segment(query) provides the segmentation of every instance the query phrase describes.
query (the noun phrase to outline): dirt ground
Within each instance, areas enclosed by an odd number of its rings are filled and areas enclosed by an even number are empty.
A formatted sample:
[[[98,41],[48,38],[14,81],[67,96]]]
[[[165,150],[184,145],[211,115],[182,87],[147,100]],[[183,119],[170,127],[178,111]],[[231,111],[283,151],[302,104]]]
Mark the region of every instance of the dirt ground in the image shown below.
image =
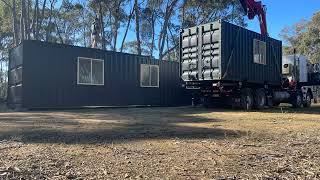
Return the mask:
[[[257,112],[246,112],[222,109],[205,109],[198,107],[158,108],[132,108],[53,111],[5,112],[0,113],[0,179],[130,179],[253,179],[320,179],[320,106],[315,106],[309,109],[297,110],[285,107]]]

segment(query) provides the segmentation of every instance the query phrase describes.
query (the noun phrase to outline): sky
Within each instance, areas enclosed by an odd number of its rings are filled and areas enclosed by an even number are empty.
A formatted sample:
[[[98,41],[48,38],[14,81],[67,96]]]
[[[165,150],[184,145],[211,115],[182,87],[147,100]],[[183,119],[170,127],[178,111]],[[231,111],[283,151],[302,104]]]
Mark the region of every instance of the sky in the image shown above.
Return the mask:
[[[315,12],[320,11],[320,0],[262,0],[263,4],[265,4],[267,8],[267,22],[269,34],[272,38],[280,39],[279,35],[282,29],[286,27],[286,26],[290,26],[303,19],[310,20]],[[248,29],[258,32],[260,32],[260,28],[258,18],[252,21],[248,20]]]

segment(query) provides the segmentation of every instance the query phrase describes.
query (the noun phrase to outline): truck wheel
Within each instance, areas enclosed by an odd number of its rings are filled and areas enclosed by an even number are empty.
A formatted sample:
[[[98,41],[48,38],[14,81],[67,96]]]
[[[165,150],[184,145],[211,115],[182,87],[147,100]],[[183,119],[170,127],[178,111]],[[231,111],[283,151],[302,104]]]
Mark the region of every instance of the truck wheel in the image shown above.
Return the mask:
[[[302,96],[300,93],[299,94],[295,94],[297,95],[293,98],[292,104],[293,108],[301,108],[303,103]]]
[[[261,110],[259,109],[264,109],[266,104],[266,97],[264,89],[257,89],[254,94],[254,106],[255,108]]]
[[[254,102],[253,94],[251,89],[249,88],[245,88],[241,90],[241,94],[240,103],[241,108],[246,111],[252,110],[252,109]]]
[[[307,108],[311,107],[312,102],[311,95],[308,91],[306,98],[306,100],[303,104],[303,106]]]

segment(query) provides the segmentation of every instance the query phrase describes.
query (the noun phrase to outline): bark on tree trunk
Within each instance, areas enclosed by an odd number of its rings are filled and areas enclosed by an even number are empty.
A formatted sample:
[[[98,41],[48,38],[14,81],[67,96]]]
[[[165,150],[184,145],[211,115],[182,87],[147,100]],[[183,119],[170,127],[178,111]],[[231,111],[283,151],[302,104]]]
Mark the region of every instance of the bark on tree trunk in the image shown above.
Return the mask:
[[[27,0],[26,10],[25,23],[25,27],[26,35],[27,37],[25,38],[29,40],[30,38],[30,0]]]
[[[54,22],[57,32],[57,34],[62,44],[64,44],[64,41],[60,32],[59,26],[58,26],[56,18]]]
[[[119,15],[121,3],[123,1],[119,1],[119,5],[118,3],[116,9],[117,9],[115,15],[114,28],[113,32],[114,34],[113,47],[113,51],[116,51],[117,43],[118,34],[119,24]]]
[[[174,47],[179,47],[179,45],[175,40],[175,38],[172,32],[170,26],[169,29],[168,28],[170,35],[171,39],[174,45]],[[178,51],[176,49],[177,48],[175,48],[171,50],[175,52],[175,57],[178,57]],[[169,51],[171,49],[167,50]],[[171,52],[169,52],[167,52],[169,53]]]
[[[38,18],[39,20],[38,14],[39,16],[39,0],[37,0],[35,1],[34,14],[34,39],[37,40],[38,40],[39,31],[39,27],[37,26],[39,26],[39,22]]]
[[[153,9],[151,21],[153,22],[151,22],[152,24],[152,35],[151,48],[150,53],[151,57],[153,57],[155,42],[155,16],[154,9]]]
[[[140,12],[139,12],[140,10],[139,9],[138,0],[135,0],[135,18],[136,24],[135,22],[136,29],[136,33],[137,45],[137,49],[138,55],[141,55],[142,52],[141,47],[140,32]]]
[[[11,1],[13,2],[12,7],[12,19],[13,23],[12,24],[14,40],[14,46],[18,45],[19,41],[19,34],[17,25],[17,21],[16,6],[16,2],[15,0]]]
[[[46,35],[46,41],[50,41],[51,27],[50,27],[52,24],[52,18],[54,3],[56,1],[52,0],[54,1],[50,1],[50,7],[49,20],[48,25],[49,27],[47,28]],[[42,24],[42,19],[41,22],[40,24]],[[44,7],[45,9],[45,4]],[[43,17],[42,18],[43,20]]]
[[[126,29],[122,42],[120,52],[124,52],[123,51],[125,40],[127,36],[131,21],[135,8],[135,4],[132,9],[132,10],[129,15],[127,24]]]
[[[41,12],[41,16],[39,19],[39,9],[38,7],[37,18],[37,35],[39,35],[40,30],[42,26],[42,21],[43,23],[44,16],[46,5],[46,0],[44,0],[43,3]],[[55,3],[54,2],[54,0],[52,0],[51,4]],[[47,39],[46,40],[47,42]]]
[[[159,60],[162,60],[164,55],[163,54],[165,43],[167,35],[167,31],[169,23],[169,21],[172,15],[173,11],[174,8],[177,3],[178,0],[173,0],[170,5],[168,4],[166,8],[164,20],[164,23],[161,30],[159,40],[158,47],[159,45]]]
[[[87,47],[86,38],[86,28],[85,19],[86,21],[85,14],[85,9],[83,9],[83,11],[82,15],[83,19],[82,18],[83,22],[83,33],[84,47]]]
[[[181,28],[186,28],[184,27],[185,25],[185,12],[186,0],[183,1],[181,16],[182,17],[181,20],[182,18],[181,24]]]
[[[105,37],[104,25],[103,16],[102,5],[100,1],[99,6],[99,12],[100,18],[99,16],[100,22],[100,29],[101,33],[100,31],[101,36],[100,40],[101,42],[101,46],[103,50],[106,50]]]
[[[22,41],[25,40],[25,21],[24,23],[25,15],[25,0],[21,0],[21,10],[20,25],[20,43],[24,42]]]

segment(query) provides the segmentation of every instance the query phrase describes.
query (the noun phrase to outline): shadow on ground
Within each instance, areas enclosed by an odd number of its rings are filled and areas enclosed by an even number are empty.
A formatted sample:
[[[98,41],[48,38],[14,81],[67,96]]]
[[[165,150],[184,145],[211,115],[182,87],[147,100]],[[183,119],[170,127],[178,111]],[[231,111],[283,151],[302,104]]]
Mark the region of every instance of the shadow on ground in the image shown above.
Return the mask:
[[[212,124],[223,121],[220,119],[214,119],[197,116],[196,114],[209,112],[210,110],[187,108],[122,108],[120,109],[106,109],[84,110],[54,111],[7,113],[0,113],[0,139],[16,139],[24,142],[41,143],[56,143],[79,144],[104,143],[114,143],[128,141],[134,141],[148,139],[172,139],[176,138],[187,139],[226,138],[234,138],[239,137],[244,133],[237,131],[218,128]]]
[[[16,112],[0,113],[0,140],[5,139],[17,139],[25,142],[44,143],[57,143],[80,144],[103,143],[113,143],[127,141],[135,141],[147,139],[172,139],[176,138],[187,139],[228,138],[237,138],[247,133],[241,131],[224,129],[219,126],[219,122],[225,121],[222,119],[214,118],[214,116],[201,116],[201,114],[210,113],[224,113],[229,112],[243,114],[242,110],[222,109],[206,109],[199,107],[192,108],[188,107],[181,107],[179,108],[146,108],[92,109],[72,110]],[[259,113],[275,113],[316,114],[320,114],[320,105],[309,108],[295,109],[285,106],[259,111]],[[249,117],[252,112],[245,112]]]

